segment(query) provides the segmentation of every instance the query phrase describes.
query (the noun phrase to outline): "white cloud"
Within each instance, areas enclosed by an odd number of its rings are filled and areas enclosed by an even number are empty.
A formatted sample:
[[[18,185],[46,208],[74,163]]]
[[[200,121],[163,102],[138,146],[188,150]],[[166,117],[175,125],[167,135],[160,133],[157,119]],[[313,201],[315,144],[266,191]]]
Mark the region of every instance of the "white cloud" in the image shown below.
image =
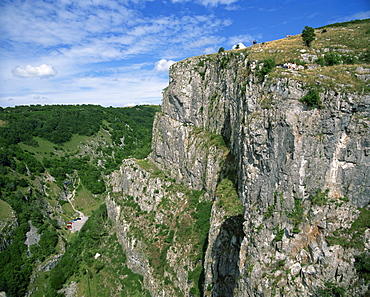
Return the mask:
[[[243,49],[247,47],[242,43],[240,42],[238,43],[231,48],[233,49]]]
[[[160,72],[168,71],[171,65],[175,63],[175,61],[171,60],[161,59],[161,60],[155,63],[155,70],[159,71]]]
[[[201,48],[206,46],[215,45],[222,43],[224,40],[224,38],[220,38],[219,36],[203,36],[205,37],[201,37],[193,42],[190,43],[189,46],[195,48]]]
[[[220,5],[230,5],[238,1],[239,0],[197,0],[196,2],[199,4],[206,6],[212,6],[214,7]],[[178,2],[188,2],[191,0],[173,0],[171,1],[175,3]]]
[[[54,66],[50,65],[42,64],[42,65],[34,67],[30,65],[28,65],[24,68],[18,66],[13,69],[12,72],[14,76],[25,78],[34,77],[46,78],[54,76],[58,73],[57,72],[53,67]]]
[[[0,29],[0,48],[3,52],[0,70],[0,105],[36,103],[48,104],[81,102],[108,105],[122,106],[130,102],[160,102],[162,89],[168,84],[167,70],[176,61],[185,57],[206,53],[216,53],[217,49],[229,40],[221,35],[224,29],[232,24],[232,19],[224,16],[218,16],[200,6],[197,10],[175,13],[164,11],[159,14],[147,14],[142,8],[146,5],[143,0],[82,0],[78,1],[64,0],[57,1],[27,0],[21,1],[17,0],[3,6],[0,3]],[[195,0],[208,6],[227,5],[235,0]],[[48,78],[57,75],[54,79],[44,80],[25,79],[21,81],[16,78]],[[166,1],[166,6],[174,5]]]
[[[212,6],[225,5],[229,5],[234,3],[238,1],[239,0],[199,0],[198,2],[203,5],[206,6]]]
[[[204,49],[204,53],[207,54],[212,54],[217,52],[219,50],[215,47],[211,47],[213,46],[209,47],[208,47]]]
[[[336,21],[331,22],[329,23],[345,22],[353,20],[358,20],[370,18],[370,10],[366,11],[358,12],[357,13],[347,16],[334,20]]]
[[[248,45],[253,43],[253,40],[261,38],[261,36],[253,36],[246,34],[248,35],[240,35],[229,37],[229,41],[228,39],[229,44],[231,44],[235,45],[239,43],[247,44]]]

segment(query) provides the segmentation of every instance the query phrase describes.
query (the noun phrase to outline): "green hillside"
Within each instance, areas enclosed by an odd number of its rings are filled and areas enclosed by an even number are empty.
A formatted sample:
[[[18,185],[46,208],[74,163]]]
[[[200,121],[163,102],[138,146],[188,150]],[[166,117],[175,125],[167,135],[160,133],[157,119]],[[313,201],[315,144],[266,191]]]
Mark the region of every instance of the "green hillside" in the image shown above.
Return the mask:
[[[110,238],[114,236],[106,224],[102,224],[97,231],[90,231],[104,212],[105,176],[120,166],[124,158],[145,158],[151,151],[151,138],[154,115],[160,110],[160,106],[139,106],[128,108],[104,108],[100,106],[86,105],[67,106],[63,105],[53,106],[38,106],[21,106],[0,109],[0,207],[0,220],[5,221],[10,215],[11,208],[16,212],[19,225],[11,235],[12,242],[5,251],[0,252],[0,292],[4,291],[10,296],[23,296],[28,290],[35,290],[32,296],[55,296],[58,282],[53,279],[60,277],[51,275],[53,282],[46,281],[51,272],[43,272],[43,267],[54,260],[55,255],[60,255],[65,249],[67,254],[74,250],[84,250],[84,255],[92,253],[87,242],[98,237]],[[66,223],[82,214],[92,217],[77,236],[66,229]],[[31,245],[24,245],[31,226],[37,229],[38,242]],[[73,261],[79,273],[84,260],[89,261],[89,256],[83,256],[80,261]],[[116,249],[118,243],[114,240],[100,243]],[[70,277],[77,272],[71,268]],[[107,286],[111,289],[119,286],[118,282],[115,286]],[[31,275],[35,282],[30,284]],[[90,235],[98,231],[99,235]],[[107,270],[100,266],[99,270]],[[99,206],[101,210],[95,213]],[[58,267],[65,263],[61,261]],[[115,255],[120,255],[118,250]]]

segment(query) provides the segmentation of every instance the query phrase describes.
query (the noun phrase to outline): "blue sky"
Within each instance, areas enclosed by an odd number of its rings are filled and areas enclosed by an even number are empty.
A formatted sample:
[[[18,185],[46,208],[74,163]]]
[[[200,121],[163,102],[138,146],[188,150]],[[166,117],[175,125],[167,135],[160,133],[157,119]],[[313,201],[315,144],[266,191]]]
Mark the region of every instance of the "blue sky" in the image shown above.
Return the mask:
[[[358,19],[370,18],[370,0],[283,0],[279,1],[265,0],[167,0],[163,1],[125,0],[0,0],[0,107],[39,104],[96,104],[104,106],[127,106],[139,104],[160,104],[163,89],[168,85],[168,67],[173,63],[188,57],[217,52],[221,46],[227,49],[240,42],[247,46],[251,45],[253,40],[260,42],[269,41],[283,38],[288,34],[292,35],[299,34],[306,25],[316,28],[332,23]]]

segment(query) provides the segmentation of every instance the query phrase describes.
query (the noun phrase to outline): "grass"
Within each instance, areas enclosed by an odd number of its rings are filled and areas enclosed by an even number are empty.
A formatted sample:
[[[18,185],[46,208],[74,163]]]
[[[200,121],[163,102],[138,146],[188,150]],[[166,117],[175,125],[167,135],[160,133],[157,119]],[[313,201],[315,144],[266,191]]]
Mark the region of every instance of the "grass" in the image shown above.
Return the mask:
[[[23,143],[19,143],[19,146],[23,149],[33,153],[37,160],[41,162],[44,157],[49,157],[53,154],[58,155],[65,155],[65,153],[73,154],[77,154],[82,144],[86,144],[94,142],[97,146],[99,142],[103,143],[107,145],[111,144],[110,134],[102,128],[101,128],[97,135],[91,136],[85,136],[74,134],[70,140],[62,144],[57,145],[49,141],[39,137],[34,137],[34,139],[38,144],[37,146],[33,146]]]
[[[236,216],[244,213],[244,208],[235,189],[235,187],[232,181],[228,179],[225,179],[221,181],[216,190],[216,195],[218,198],[218,205],[221,209],[222,207],[226,213],[226,217]]]
[[[370,27],[370,18],[357,24],[348,24],[344,26],[336,27],[326,27],[326,32],[322,33],[325,26],[315,30],[316,38],[312,43],[311,47],[306,47],[303,42],[301,34],[285,38],[264,43],[264,45],[260,44],[254,45],[248,48],[249,57],[252,59],[262,60],[268,58],[274,57],[277,64],[281,64],[294,59],[300,58],[301,50],[305,50],[306,53],[317,54],[317,50],[322,50],[323,48],[334,49],[345,49],[350,51],[354,54],[360,54],[367,50],[370,46],[369,35],[367,32]]]
[[[103,197],[99,199],[95,199],[91,192],[84,187],[80,186],[77,191],[73,201],[72,203],[73,203],[76,209],[81,210],[84,214],[85,215],[90,216],[93,212],[102,203],[103,199]]]
[[[5,221],[11,218],[12,218],[12,213],[13,213],[12,209],[10,205],[4,201],[0,199],[0,222],[3,221]]]
[[[199,138],[203,140],[202,145],[206,148],[213,146],[224,151],[223,155],[226,156],[229,152],[229,151],[221,134],[214,133],[198,127],[194,127],[190,134],[191,135],[195,135]]]
[[[42,162],[43,157],[47,157],[51,155],[50,154],[55,152],[55,144],[47,140],[38,137],[34,137],[34,140],[37,141],[38,145],[37,147],[32,146],[22,143],[17,144],[24,150],[26,150],[34,154],[35,158],[39,161]]]
[[[62,207],[63,211],[63,215],[64,213],[67,217],[72,218],[74,216],[75,212],[72,208],[70,204],[68,203],[64,204]]]
[[[143,170],[148,171],[151,175],[153,177],[164,177],[165,174],[150,160],[148,159],[142,159],[140,160],[136,160],[136,162]]]
[[[341,55],[347,55],[363,57],[366,52],[369,54],[370,42],[370,19],[357,22],[351,22],[319,28],[315,30],[316,38],[312,43],[311,47],[306,47],[303,42],[301,34],[277,40],[251,46],[244,50],[248,51],[250,60],[258,60],[273,59],[277,65],[281,65],[287,62],[303,61],[301,54],[315,55],[319,58],[329,51],[334,51]],[[370,91],[366,82],[357,79],[356,74],[356,68],[359,66],[370,68],[368,62],[359,62],[358,64],[350,65],[340,65],[321,67],[312,70],[306,69],[292,72],[282,68],[277,68],[268,76],[272,78],[287,77],[297,79],[307,85],[314,85],[319,84],[323,87],[342,92],[356,92],[361,94]]]
[[[80,150],[80,146],[84,143],[88,143],[93,141],[95,142],[100,141],[104,143],[107,145],[112,143],[111,141],[110,134],[105,130],[101,127],[97,135],[89,136],[84,136],[76,134],[73,135],[71,139],[67,142],[63,143],[63,148],[72,153],[77,151]]]

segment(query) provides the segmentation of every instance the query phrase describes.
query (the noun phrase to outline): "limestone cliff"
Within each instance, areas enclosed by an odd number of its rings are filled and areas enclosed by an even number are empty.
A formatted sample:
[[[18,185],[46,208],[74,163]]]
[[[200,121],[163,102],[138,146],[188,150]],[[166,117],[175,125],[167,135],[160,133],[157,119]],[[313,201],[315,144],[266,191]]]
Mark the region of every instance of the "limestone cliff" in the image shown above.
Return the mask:
[[[261,77],[258,72],[262,65],[248,57],[247,51],[231,51],[213,55],[194,57],[175,64],[170,69],[170,83],[163,96],[162,113],[156,115],[153,132],[153,151],[146,160],[125,160],[120,171],[114,172],[110,178],[111,191],[107,199],[108,212],[115,225],[120,242],[127,253],[131,269],[144,276],[145,285],[153,296],[314,296],[324,292],[344,292],[350,296],[360,296],[366,293],[368,286],[356,266],[359,257],[366,257],[370,246],[369,214],[370,190],[369,166],[370,162],[369,114],[370,95],[335,91],[329,88],[322,88],[319,95],[322,105],[318,108],[313,108],[300,100],[308,91],[303,82],[293,76]]]

